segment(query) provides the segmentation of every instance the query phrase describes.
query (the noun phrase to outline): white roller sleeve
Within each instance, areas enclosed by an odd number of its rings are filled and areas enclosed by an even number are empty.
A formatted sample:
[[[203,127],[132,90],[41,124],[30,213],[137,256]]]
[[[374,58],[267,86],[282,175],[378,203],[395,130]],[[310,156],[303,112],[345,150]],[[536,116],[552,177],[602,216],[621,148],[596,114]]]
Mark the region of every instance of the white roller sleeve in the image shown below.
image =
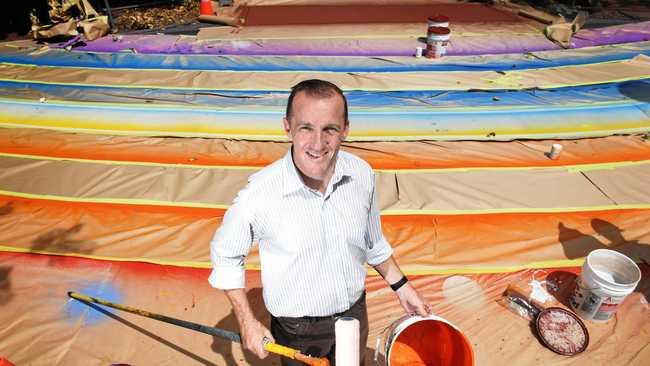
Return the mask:
[[[357,319],[350,317],[342,317],[336,321],[335,326],[336,356],[335,358],[337,366],[358,366],[360,359],[359,351],[360,345],[360,324]]]

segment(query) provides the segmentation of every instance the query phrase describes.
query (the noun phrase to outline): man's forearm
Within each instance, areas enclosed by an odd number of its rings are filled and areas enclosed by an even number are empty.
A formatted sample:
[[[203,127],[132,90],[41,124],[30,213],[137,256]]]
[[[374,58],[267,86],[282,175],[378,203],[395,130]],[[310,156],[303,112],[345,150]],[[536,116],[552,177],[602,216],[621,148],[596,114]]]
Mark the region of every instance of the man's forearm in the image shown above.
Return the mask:
[[[374,267],[381,276],[385,279],[388,284],[393,284],[397,282],[404,276],[393,256],[391,256],[385,261]]]
[[[240,288],[241,289],[236,289],[224,290],[225,293],[231,304],[236,317],[241,327],[243,323],[256,319],[253,313],[246,295],[245,290]]]

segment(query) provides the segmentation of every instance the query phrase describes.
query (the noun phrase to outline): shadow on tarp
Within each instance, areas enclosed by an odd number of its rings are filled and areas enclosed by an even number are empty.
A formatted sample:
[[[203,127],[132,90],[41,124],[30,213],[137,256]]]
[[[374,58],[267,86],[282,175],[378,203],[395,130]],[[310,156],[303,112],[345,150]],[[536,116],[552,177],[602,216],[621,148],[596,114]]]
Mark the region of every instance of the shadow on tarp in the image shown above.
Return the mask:
[[[7,202],[6,204],[1,207],[0,208],[0,216],[10,214],[13,210],[13,202]]]
[[[13,267],[7,266],[0,266],[0,306],[6,305],[12,298],[13,294],[11,290],[10,273]]]
[[[280,361],[279,356],[271,355],[268,358],[261,360],[251,352],[244,350],[244,359],[236,360],[233,354],[233,344],[219,337],[213,337],[213,342],[211,347],[213,351],[222,355],[226,361],[226,365],[231,366],[237,365],[244,361],[249,365],[255,366],[274,365],[280,365]],[[262,288],[253,288],[247,291],[247,297],[253,313],[257,316],[258,320],[267,327],[270,327],[270,315],[265,307],[262,295]],[[218,328],[235,331],[239,331],[239,326],[235,315],[232,311],[214,326]],[[375,350],[370,348],[366,347],[365,354],[365,364],[373,364]]]
[[[44,251],[58,253],[92,254],[94,251],[95,243],[91,241],[86,241],[73,239],[73,237],[81,231],[83,224],[79,223],[69,228],[55,228],[39,236],[33,240],[31,248],[32,251]],[[52,264],[57,261],[56,257],[52,256],[47,264]]]
[[[197,355],[188,350],[181,347],[149,331],[117,315],[112,312],[105,309],[98,305],[81,300],[75,299],[75,301],[79,301],[99,312],[127,326],[176,351],[181,353],[186,356],[203,365],[207,365],[216,366],[216,364]],[[123,361],[128,365],[128,359]]]
[[[650,263],[650,244],[641,243],[637,240],[628,240],[624,238],[623,231],[617,226],[607,221],[596,218],[591,220],[591,225],[595,234],[605,239],[604,243],[597,237],[583,233],[578,230],[567,227],[561,221],[558,225],[559,234],[558,238],[563,247],[565,255],[569,259],[575,259],[585,257],[592,251],[598,249],[610,249],[621,253],[631,258],[637,262],[645,263],[647,268]],[[650,302],[650,272],[642,268],[642,278],[635,291],[642,293],[645,297],[646,301]],[[564,303],[565,299],[556,297]]]
[[[618,87],[620,93],[627,97],[641,102],[650,103],[650,81],[646,80],[637,80],[633,81],[629,81],[621,83]]]
[[[243,353],[244,359],[235,359],[233,352],[234,343],[219,337],[213,337],[213,341],[211,347],[214,352],[219,354],[224,358],[226,365],[231,366],[237,365],[243,362],[249,365],[255,366],[272,365],[279,365],[280,363],[278,356],[270,355],[267,359],[261,360],[251,352],[246,350]],[[246,295],[252,311],[260,322],[269,328],[270,325],[270,315],[265,307],[262,295],[262,288],[253,288],[247,291]],[[215,326],[217,328],[239,332],[239,325],[233,310],[227,316],[218,322]]]

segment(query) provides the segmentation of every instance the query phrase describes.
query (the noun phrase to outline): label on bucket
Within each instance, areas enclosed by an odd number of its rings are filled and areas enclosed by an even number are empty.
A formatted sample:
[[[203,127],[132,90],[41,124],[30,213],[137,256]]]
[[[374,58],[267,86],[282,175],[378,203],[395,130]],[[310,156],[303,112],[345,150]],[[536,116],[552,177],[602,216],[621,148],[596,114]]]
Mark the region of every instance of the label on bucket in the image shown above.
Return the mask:
[[[616,312],[620,303],[622,303],[626,296],[608,296],[602,292],[601,288],[588,288],[583,285],[581,279],[577,277],[575,289],[569,301],[572,308],[584,319],[590,319],[598,321],[604,321],[610,319]]]

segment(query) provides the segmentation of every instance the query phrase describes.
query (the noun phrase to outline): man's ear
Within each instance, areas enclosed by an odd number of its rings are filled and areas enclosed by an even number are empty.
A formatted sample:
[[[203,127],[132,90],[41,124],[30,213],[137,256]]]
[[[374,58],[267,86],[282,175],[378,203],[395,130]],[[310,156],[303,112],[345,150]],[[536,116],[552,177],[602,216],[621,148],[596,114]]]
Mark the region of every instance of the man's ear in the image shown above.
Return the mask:
[[[290,128],[290,123],[286,117],[284,117],[283,120],[283,127],[285,131],[285,132],[291,139]]]
[[[344,124],[344,128],[340,135],[340,140],[343,141],[346,139],[349,132],[349,122],[348,122]]]

